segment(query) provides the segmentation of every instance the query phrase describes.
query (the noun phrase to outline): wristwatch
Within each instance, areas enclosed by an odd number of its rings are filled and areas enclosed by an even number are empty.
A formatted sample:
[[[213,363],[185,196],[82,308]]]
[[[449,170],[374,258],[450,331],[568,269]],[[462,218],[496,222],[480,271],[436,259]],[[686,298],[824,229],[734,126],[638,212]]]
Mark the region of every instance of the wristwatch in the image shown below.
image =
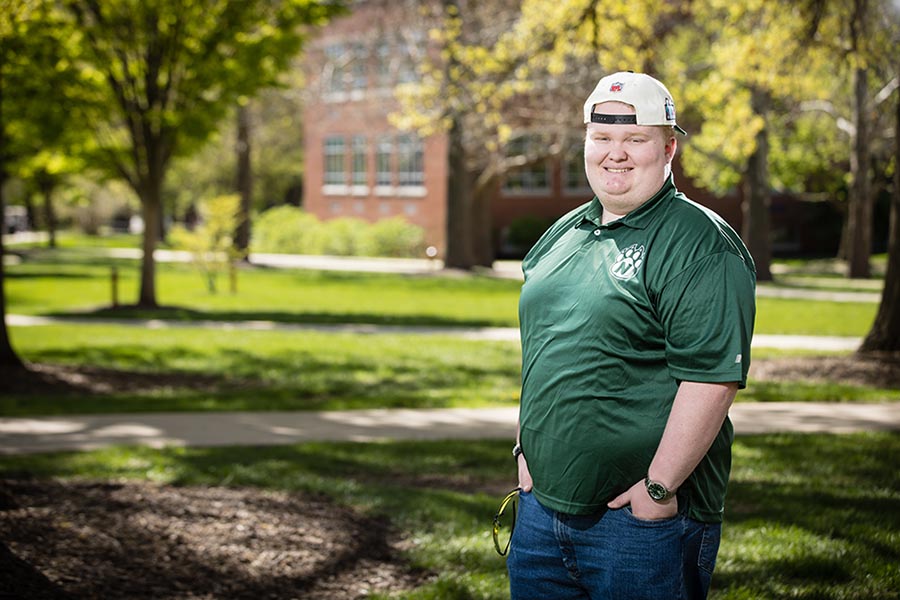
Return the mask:
[[[647,476],[644,482],[649,496],[656,502],[661,502],[670,498],[676,494],[668,490],[668,488],[662,483],[652,480]]]
[[[523,451],[521,447],[517,442],[512,449],[512,454],[515,462],[518,464],[518,460],[519,456],[523,454]]]

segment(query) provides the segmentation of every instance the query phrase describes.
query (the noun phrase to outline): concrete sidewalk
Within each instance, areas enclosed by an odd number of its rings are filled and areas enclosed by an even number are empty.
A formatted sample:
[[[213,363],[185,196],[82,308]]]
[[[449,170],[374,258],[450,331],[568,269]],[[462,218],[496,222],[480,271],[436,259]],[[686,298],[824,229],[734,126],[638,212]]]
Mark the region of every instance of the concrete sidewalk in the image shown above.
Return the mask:
[[[320,412],[235,412],[116,414],[50,417],[0,418],[0,454],[8,455],[58,451],[95,449],[111,445],[182,446],[204,447],[281,445],[313,441],[435,440],[444,439],[514,439],[518,407],[479,409],[382,409]],[[737,435],[779,432],[817,432],[844,433],[858,431],[900,431],[900,404],[737,403],[730,410]]]

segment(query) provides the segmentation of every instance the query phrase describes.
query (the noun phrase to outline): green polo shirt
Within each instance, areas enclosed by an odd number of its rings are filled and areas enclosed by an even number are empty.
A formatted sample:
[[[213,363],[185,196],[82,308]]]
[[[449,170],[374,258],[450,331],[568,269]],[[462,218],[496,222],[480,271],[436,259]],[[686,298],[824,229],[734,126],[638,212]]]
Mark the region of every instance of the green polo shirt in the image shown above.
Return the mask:
[[[680,381],[737,383],[744,388],[750,361],[750,345],[755,313],[755,264],[738,235],[715,213],[691,201],[676,190],[671,176],[659,192],[640,208],[612,223],[601,225],[602,207],[597,198],[561,218],[542,236],[523,261],[524,280],[519,307],[523,360],[520,418],[521,442],[534,482],[534,495],[548,508],[571,514],[586,514],[602,510],[608,501],[645,477],[659,442]],[[705,522],[721,522],[731,461],[732,425],[727,419],[707,455],[679,491],[680,501],[687,503],[690,517]]]

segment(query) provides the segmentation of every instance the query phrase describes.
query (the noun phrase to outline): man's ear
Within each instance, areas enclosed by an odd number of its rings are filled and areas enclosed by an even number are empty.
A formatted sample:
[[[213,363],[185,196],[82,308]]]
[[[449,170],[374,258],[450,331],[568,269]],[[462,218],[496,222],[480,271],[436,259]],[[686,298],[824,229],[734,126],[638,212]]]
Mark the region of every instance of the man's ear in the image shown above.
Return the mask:
[[[666,143],[665,148],[665,154],[669,163],[671,163],[675,155],[677,148],[677,141],[674,135],[669,137]]]

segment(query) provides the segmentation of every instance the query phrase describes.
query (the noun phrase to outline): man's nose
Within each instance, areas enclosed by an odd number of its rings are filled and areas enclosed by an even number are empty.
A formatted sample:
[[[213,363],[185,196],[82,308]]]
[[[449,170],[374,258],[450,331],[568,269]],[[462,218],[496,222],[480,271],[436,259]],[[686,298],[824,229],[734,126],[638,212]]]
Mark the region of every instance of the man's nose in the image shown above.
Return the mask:
[[[628,157],[627,153],[623,145],[619,144],[613,144],[609,150],[608,156],[611,160],[620,161],[625,161]]]

